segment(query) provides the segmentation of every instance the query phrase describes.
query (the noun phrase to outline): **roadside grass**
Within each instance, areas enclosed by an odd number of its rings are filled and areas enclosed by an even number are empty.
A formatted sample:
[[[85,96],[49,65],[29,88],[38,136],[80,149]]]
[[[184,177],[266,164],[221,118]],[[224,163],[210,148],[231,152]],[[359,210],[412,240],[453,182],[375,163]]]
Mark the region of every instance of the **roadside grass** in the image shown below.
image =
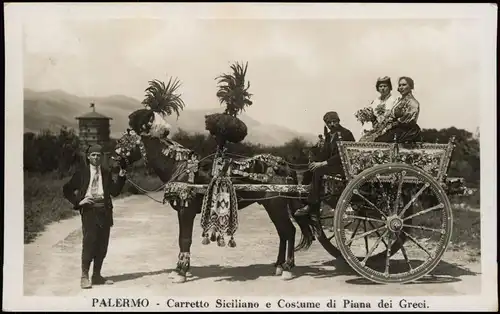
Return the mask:
[[[62,190],[65,183],[69,181],[70,176],[61,176],[54,172],[46,174],[34,174],[24,173],[24,244],[32,242],[45,228],[48,224],[70,218],[80,213],[72,209],[72,205],[64,198]],[[136,171],[129,173],[128,178],[145,190],[152,191],[160,187],[163,183],[155,176],[148,175],[143,171]],[[144,194],[127,181],[120,195],[113,199],[118,199],[132,195]]]
[[[450,243],[450,249],[455,250],[460,250],[466,248],[474,252],[480,252],[481,239],[480,216],[480,212],[469,210],[454,206],[452,211],[453,215],[452,235]],[[440,229],[441,218],[438,212],[433,212],[428,214],[426,218],[419,221],[420,225],[431,228]]]

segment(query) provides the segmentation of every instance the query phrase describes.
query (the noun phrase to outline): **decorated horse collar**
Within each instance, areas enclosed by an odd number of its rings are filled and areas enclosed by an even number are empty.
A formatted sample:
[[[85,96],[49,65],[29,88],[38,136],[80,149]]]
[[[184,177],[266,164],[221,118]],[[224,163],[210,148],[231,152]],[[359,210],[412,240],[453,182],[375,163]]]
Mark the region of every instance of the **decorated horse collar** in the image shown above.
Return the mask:
[[[133,131],[134,130],[129,130],[118,140],[117,145],[115,152],[122,157],[126,157],[130,156],[131,152],[134,148],[138,145],[143,159],[147,163],[147,156],[145,146],[141,136],[150,136],[146,134],[140,135]],[[168,138],[164,139],[159,138],[160,142],[166,147],[162,149],[162,154],[169,158],[173,159],[175,161],[196,161],[197,157],[195,153],[191,150],[184,147],[178,143]]]
[[[146,150],[143,142],[141,136],[136,133],[134,130],[129,130],[123,133],[125,134],[117,141],[117,143],[115,151],[119,156],[123,157],[128,161],[126,157],[130,156],[132,150],[138,145],[143,159],[147,162]]]

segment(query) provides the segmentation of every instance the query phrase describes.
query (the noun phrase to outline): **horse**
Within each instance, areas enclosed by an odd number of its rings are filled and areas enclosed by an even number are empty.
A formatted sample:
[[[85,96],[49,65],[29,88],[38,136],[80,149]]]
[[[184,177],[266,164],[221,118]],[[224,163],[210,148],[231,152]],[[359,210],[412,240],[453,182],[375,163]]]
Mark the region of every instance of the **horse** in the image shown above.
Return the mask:
[[[129,115],[129,133],[134,132],[140,139],[128,147],[118,147],[113,157],[121,163],[125,162],[129,165],[143,158],[148,165],[165,184],[172,181],[181,182],[187,182],[189,176],[185,172],[188,162],[184,160],[176,160],[164,154],[164,150],[171,145],[179,145],[168,138],[170,131],[170,125],[164,120],[162,116],[150,110],[140,109]],[[295,246],[296,229],[292,221],[293,213],[299,208],[303,206],[303,202],[297,199],[277,197],[278,192],[237,191],[237,207],[241,210],[255,203],[263,206],[276,229],[279,237],[279,248],[275,264],[275,275],[287,280],[293,278],[293,270],[295,266],[295,252],[301,250],[307,250],[315,239],[314,234],[318,225],[307,216],[293,218],[300,228],[301,236],[299,243]],[[177,212],[179,228],[178,242],[179,250],[177,265],[172,274],[174,283],[185,283],[187,275],[190,271],[191,257],[191,248],[194,222],[196,215],[201,213],[203,194],[196,194],[186,207],[170,202],[171,207]],[[268,184],[298,184],[296,172],[284,164],[271,166],[265,162],[256,160],[252,168],[247,172],[263,174],[274,172]],[[208,159],[201,159],[193,180],[195,184],[208,184],[211,179],[212,162]],[[242,178],[231,179],[233,183],[256,183],[250,179],[242,177]]]

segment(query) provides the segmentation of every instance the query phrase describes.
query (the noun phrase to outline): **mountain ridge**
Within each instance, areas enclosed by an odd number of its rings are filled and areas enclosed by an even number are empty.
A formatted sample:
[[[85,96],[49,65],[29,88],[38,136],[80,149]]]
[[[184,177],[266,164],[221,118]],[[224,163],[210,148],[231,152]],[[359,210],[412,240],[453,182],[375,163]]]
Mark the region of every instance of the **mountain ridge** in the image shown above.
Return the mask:
[[[62,90],[37,91],[25,87],[24,92],[24,131],[37,133],[44,129],[55,131],[59,130],[63,125],[78,130],[78,122],[75,118],[90,111],[90,102],[95,103],[96,111],[111,118],[111,137],[117,137],[128,128],[128,115],[134,111],[143,107],[140,101],[131,97],[123,95],[116,95],[93,97],[87,97],[74,95]],[[244,142],[266,145],[280,145],[295,138],[301,138],[310,142],[316,142],[316,135],[298,132],[275,124],[264,124],[244,113],[238,117],[248,126],[248,134]],[[206,134],[204,118],[207,114],[222,112],[221,108],[213,107],[208,109],[184,109],[177,120],[177,115],[168,116],[167,120],[172,126],[172,132],[176,133],[180,129],[192,134],[198,133]]]

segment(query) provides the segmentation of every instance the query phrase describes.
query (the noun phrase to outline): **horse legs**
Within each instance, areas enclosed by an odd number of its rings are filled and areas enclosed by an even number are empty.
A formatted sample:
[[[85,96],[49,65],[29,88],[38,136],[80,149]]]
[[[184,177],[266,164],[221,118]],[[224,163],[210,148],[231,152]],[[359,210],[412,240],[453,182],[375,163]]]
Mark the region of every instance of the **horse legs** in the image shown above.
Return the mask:
[[[292,270],[295,265],[294,261],[295,247],[295,237],[296,229],[289,216],[287,209],[286,204],[277,204],[277,202],[272,202],[273,206],[266,206],[266,210],[274,225],[279,235],[280,241],[279,249],[276,264],[276,275],[281,275],[283,279],[292,279]],[[277,205],[284,205],[282,206],[275,206]]]
[[[186,281],[186,278],[190,268],[190,250],[192,242],[192,238],[194,221],[196,214],[196,209],[190,206],[186,208],[179,208],[177,211],[178,215],[179,229],[179,246],[180,250],[176,267],[174,274],[173,282],[182,283]]]
[[[286,248],[287,242],[286,244],[286,239],[281,236],[278,238],[280,239],[279,248],[276,264],[275,262],[276,272],[274,273],[278,276],[281,276],[283,272],[283,267],[281,266],[285,263],[286,253]]]
[[[282,265],[283,271],[282,278],[286,280],[292,279],[292,270],[295,266],[295,239],[296,229],[288,216],[287,215],[287,220],[285,220],[287,239],[286,244],[286,260]]]

